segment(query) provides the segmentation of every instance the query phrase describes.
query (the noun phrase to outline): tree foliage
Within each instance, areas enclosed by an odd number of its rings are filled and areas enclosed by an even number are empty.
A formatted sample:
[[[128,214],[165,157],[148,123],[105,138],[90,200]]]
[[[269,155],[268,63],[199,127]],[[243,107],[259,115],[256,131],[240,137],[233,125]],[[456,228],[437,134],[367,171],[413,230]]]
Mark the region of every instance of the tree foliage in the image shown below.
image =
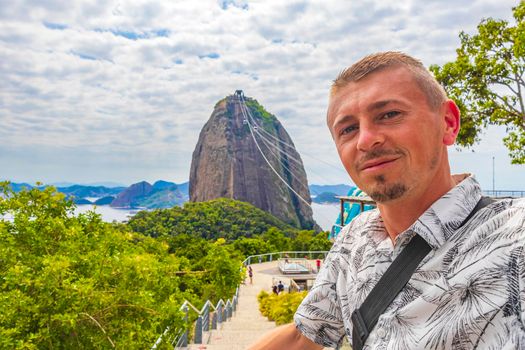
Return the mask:
[[[155,237],[163,237],[171,246],[170,251],[179,256],[187,256],[194,262],[195,266],[200,266],[199,261],[204,261],[204,252],[211,249],[211,240],[224,238],[229,254],[233,256],[237,253],[244,257],[273,252],[295,250],[302,251],[329,250],[332,244],[328,239],[326,232],[317,233],[312,230],[299,230],[285,224],[280,220],[250,204],[230,199],[219,199],[206,202],[188,203],[182,208],[163,209],[147,212],[140,212],[130,220],[129,226],[136,232]]]
[[[74,204],[51,187],[41,190],[36,188],[15,193],[4,182],[0,187],[0,307],[0,348],[18,349],[129,348],[149,348],[168,325],[173,332],[183,325],[179,308],[185,298],[199,307],[207,297],[213,300],[230,297],[241,280],[240,256],[222,242],[198,242],[181,237],[179,242],[153,238],[132,232],[124,225],[115,225],[102,222],[100,216],[92,212],[73,216]]]
[[[456,50],[457,54],[456,60],[445,64],[441,67],[436,65],[429,67],[436,77],[444,86],[449,96],[457,102],[462,114],[462,127],[459,134],[458,145],[469,147],[480,140],[480,131],[489,125],[505,125],[509,134],[503,139],[513,163],[521,164],[525,163],[525,108],[524,99],[525,83],[524,79],[525,65],[525,1],[512,9],[516,24],[514,26],[503,20],[485,19],[478,25],[476,34],[470,35],[464,32],[460,33],[461,47]]]
[[[224,238],[228,241],[232,241],[240,237],[251,237],[265,232],[272,227],[288,232],[294,229],[271,215],[247,203],[225,198],[204,202],[188,202],[182,207],[174,207],[170,209],[161,209],[149,212],[145,211],[139,212],[130,220],[129,225],[134,231],[153,237],[170,236],[186,234],[213,240]]]

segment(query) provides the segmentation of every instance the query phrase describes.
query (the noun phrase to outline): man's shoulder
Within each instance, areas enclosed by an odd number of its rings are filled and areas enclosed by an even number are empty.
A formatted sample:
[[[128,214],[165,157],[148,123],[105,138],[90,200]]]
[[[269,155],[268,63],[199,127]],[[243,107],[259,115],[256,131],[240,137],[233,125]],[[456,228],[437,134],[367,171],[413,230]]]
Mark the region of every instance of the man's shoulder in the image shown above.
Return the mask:
[[[519,198],[511,197],[506,198],[495,198],[494,202],[488,207],[492,208],[497,213],[508,212],[512,213],[516,211],[521,212],[525,211],[525,197],[517,197]]]
[[[337,238],[337,241],[341,242],[346,241],[350,239],[355,239],[361,236],[370,230],[370,228],[375,227],[381,224],[381,220],[379,210],[377,208],[365,211],[356,216],[351,222],[344,226]]]

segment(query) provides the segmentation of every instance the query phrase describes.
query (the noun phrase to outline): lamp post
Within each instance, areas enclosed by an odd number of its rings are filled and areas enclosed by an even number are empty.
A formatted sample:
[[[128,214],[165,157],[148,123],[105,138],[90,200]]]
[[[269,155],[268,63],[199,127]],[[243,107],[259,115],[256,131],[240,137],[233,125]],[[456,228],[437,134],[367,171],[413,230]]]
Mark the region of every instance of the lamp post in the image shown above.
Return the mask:
[[[492,159],[492,171],[493,169],[492,176],[492,187],[494,197],[495,195],[495,156],[493,156]]]

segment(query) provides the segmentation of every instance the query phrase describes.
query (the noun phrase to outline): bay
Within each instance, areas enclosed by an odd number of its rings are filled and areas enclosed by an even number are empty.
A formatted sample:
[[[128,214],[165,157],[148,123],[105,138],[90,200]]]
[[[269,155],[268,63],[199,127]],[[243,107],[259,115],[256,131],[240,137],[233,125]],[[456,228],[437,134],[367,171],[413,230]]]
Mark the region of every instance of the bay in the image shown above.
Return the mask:
[[[106,205],[104,206],[98,206],[87,204],[85,205],[77,205],[75,209],[75,214],[85,213],[89,211],[95,211],[96,213],[101,215],[103,221],[108,222],[114,222],[112,221],[120,222],[124,222],[129,220],[137,211],[136,209],[128,209],[114,208]]]
[[[115,208],[108,206],[82,205],[76,205],[75,214],[84,213],[88,211],[93,210],[102,216],[102,220],[108,222],[124,222],[130,219],[138,211],[135,209],[125,209]],[[329,231],[336,220],[339,213],[340,208],[338,204],[324,204],[312,203],[313,215],[314,219],[323,230]]]

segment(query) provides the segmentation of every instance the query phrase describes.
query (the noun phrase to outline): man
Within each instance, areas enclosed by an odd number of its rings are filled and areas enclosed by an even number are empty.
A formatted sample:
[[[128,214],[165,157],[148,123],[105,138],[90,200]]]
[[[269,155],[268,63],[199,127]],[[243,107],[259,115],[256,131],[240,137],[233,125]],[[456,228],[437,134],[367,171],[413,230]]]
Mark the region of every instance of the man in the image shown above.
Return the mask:
[[[451,175],[446,147],[454,144],[460,125],[459,111],[455,103],[447,98],[444,90],[418,60],[399,52],[386,52],[367,56],[342,72],[332,85],[327,115],[327,122],[343,165],[355,183],[377,202],[377,209],[363,213],[343,229],[321,269],[314,286],[295,314],[295,323],[278,328],[254,345],[250,349],[317,349],[340,346],[345,334],[352,344],[352,314],[362,303],[388,267],[415,235],[421,236],[431,247],[430,253],[423,259],[407,284],[383,313],[364,344],[366,349],[525,349],[525,252],[524,243],[525,200],[506,199],[498,201],[479,210],[465,225],[460,226],[481,198],[481,189],[472,175]]]

